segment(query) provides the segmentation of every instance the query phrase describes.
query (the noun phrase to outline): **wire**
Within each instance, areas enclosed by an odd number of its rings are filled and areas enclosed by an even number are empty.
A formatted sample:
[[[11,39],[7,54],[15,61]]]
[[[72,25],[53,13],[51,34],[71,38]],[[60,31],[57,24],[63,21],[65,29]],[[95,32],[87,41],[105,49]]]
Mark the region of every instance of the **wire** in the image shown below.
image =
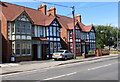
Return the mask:
[[[89,6],[84,7],[86,6],[82,7],[79,8],[85,8],[96,7],[103,6],[110,5],[112,4],[103,4],[99,5]]]
[[[33,0],[36,1],[48,4],[59,6],[63,7],[72,8],[71,6],[67,6],[58,4],[54,4],[49,2],[45,2],[38,0]]]

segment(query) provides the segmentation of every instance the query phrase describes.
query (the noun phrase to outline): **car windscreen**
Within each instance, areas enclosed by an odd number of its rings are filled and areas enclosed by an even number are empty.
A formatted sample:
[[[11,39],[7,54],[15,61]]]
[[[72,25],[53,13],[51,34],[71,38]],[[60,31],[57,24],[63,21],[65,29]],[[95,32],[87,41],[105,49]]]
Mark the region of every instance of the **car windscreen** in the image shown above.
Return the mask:
[[[63,53],[65,51],[57,51],[54,53]]]

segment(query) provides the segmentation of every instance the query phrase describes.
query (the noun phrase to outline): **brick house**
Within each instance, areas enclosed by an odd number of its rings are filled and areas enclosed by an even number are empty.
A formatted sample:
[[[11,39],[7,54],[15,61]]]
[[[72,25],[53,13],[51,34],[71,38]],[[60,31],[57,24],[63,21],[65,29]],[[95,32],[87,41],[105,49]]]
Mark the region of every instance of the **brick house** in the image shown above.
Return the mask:
[[[3,41],[2,45],[3,50],[2,51],[2,56],[3,62],[10,62],[10,58],[14,55],[16,61],[32,60],[36,60],[43,59],[52,58],[52,53],[62,48],[63,49],[72,50],[70,51],[74,52],[73,43],[73,19],[69,17],[56,14],[56,9],[55,7],[49,8],[47,11],[47,6],[45,5],[40,5],[38,8],[38,10],[13,4],[8,3],[4,2],[0,2],[0,7],[2,10],[0,18],[1,22],[1,26],[2,40]],[[80,14],[75,17],[76,18],[75,23],[75,28],[76,34],[75,32],[76,48],[76,53],[77,55],[81,55],[82,52],[86,53],[90,50],[94,50],[96,48],[95,35],[95,30],[93,25],[86,26],[82,23]]]
[[[25,7],[12,4],[4,2],[1,2],[0,6],[1,6],[2,11],[0,19],[1,21],[1,31],[3,35],[3,47],[2,45],[3,51],[2,49],[3,62],[10,62],[10,59],[13,54],[15,56],[15,60],[18,61],[42,59],[52,58],[51,57],[50,53],[56,51],[61,48],[60,39],[60,33],[59,31],[61,27],[58,21],[55,17],[51,18],[46,15],[43,10],[45,10],[45,6],[47,5],[42,5],[38,7],[38,10],[33,9]],[[55,48],[52,48],[53,47]]]
[[[95,50],[96,48],[96,39],[95,30],[93,25],[89,25],[87,26],[82,23],[81,14],[80,16],[79,14],[75,16],[75,37],[76,51],[76,55],[81,55],[83,53],[88,53],[89,50]],[[52,17],[56,17],[60,23],[62,27],[61,30],[61,41],[62,47],[63,49],[67,49],[73,52],[74,52],[74,48],[73,39],[74,41],[73,36],[73,29],[74,27],[73,22],[73,18],[71,18],[69,17],[56,14],[56,8],[52,8],[51,10],[48,10],[49,14],[48,12],[48,16],[52,18]]]

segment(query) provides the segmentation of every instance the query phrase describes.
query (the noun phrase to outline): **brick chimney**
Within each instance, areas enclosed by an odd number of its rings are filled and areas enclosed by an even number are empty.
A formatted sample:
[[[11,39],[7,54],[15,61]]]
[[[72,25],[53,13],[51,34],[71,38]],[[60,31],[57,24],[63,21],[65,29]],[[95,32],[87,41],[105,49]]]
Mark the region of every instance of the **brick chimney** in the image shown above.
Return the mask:
[[[81,21],[81,16],[82,15],[78,14],[75,16],[75,20],[76,18],[80,23]]]
[[[51,16],[56,16],[56,8],[54,7],[50,7],[52,8],[49,8],[47,12],[48,12],[48,16],[53,15]]]
[[[46,6],[47,8],[46,4],[43,4],[39,6],[38,9],[39,11],[40,9],[43,13],[44,14],[46,15]]]

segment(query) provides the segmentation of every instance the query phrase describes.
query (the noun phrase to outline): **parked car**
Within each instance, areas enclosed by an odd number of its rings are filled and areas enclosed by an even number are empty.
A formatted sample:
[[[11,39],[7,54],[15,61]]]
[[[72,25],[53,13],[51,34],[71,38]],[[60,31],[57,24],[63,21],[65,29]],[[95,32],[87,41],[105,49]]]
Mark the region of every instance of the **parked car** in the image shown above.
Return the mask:
[[[54,53],[53,52],[52,58],[55,60],[62,59],[67,60],[69,58],[74,58],[74,53],[70,52],[72,51],[64,50],[60,50],[58,51]]]

